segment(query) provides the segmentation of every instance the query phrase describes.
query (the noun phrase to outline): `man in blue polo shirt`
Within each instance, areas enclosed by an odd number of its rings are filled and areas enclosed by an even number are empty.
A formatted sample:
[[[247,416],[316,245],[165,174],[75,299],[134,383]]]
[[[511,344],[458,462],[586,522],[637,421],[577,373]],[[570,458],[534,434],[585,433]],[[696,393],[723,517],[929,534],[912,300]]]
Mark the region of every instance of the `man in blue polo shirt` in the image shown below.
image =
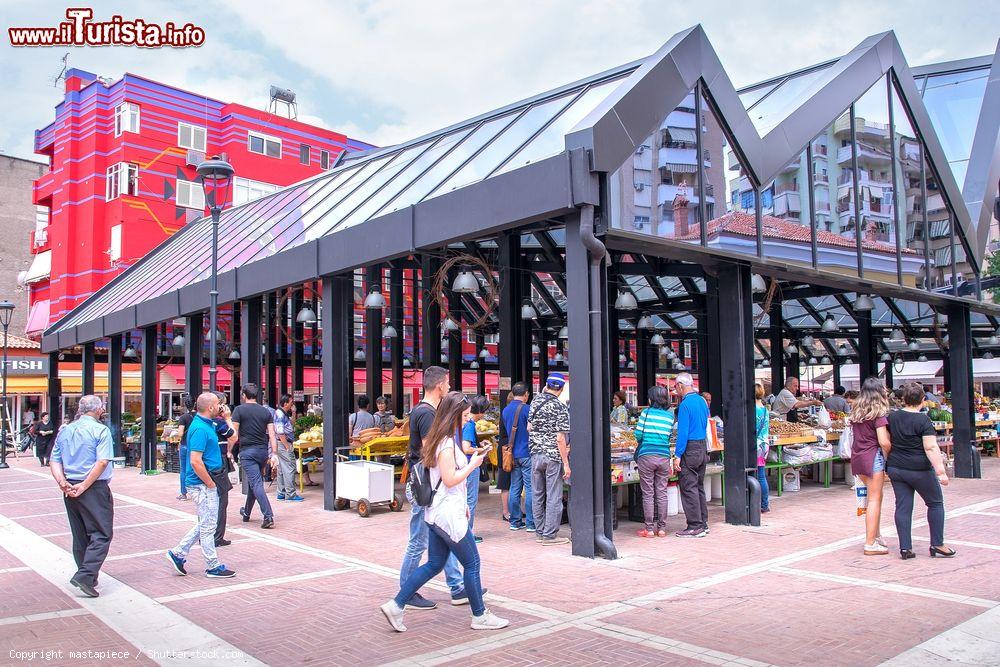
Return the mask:
[[[705,469],[708,461],[707,436],[709,410],[706,402],[694,387],[693,376],[683,371],[675,377],[676,392],[680,397],[676,421],[675,468],[679,466],[679,482],[681,502],[687,521],[687,528],[675,534],[679,537],[703,537],[708,534],[708,515],[707,500],[704,488]]]
[[[187,575],[185,564],[187,555],[195,542],[199,542],[206,561],[206,576],[214,578],[226,578],[234,576],[235,572],[225,567],[217,558],[215,538],[219,505],[219,492],[210,472],[224,467],[214,420],[219,411],[219,399],[213,392],[205,392],[198,397],[196,405],[197,412],[188,431],[188,450],[187,487],[193,498],[198,514],[196,524],[174,549],[166,551],[168,559],[179,574]]]
[[[509,446],[515,463],[510,473],[510,488],[508,506],[510,521],[510,530],[515,531],[526,527],[528,533],[534,533],[536,529],[533,512],[531,462],[531,454],[529,449],[528,412],[527,403],[529,391],[528,385],[523,382],[516,382],[511,389],[512,399],[502,412],[501,444],[506,450]],[[521,501],[522,487],[525,496],[524,511],[524,521],[522,521]]]

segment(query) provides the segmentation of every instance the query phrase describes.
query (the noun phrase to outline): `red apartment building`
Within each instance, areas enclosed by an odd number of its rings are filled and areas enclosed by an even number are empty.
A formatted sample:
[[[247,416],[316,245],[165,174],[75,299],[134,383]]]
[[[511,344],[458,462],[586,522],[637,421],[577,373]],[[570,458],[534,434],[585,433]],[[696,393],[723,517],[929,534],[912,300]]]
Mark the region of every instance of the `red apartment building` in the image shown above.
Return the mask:
[[[33,261],[25,279],[30,287],[30,312],[25,333],[33,338],[180,228],[205,213],[204,197],[194,169],[205,156],[224,155],[237,171],[232,190],[233,203],[237,205],[331,168],[345,151],[364,150],[373,146],[347,136],[264,111],[195,94],[129,73],[111,83],[83,70],[71,69],[66,72],[64,100],[56,106],[55,120],[35,134],[35,152],[48,157],[51,170],[34,183],[34,201],[38,208],[38,221],[30,242]]]

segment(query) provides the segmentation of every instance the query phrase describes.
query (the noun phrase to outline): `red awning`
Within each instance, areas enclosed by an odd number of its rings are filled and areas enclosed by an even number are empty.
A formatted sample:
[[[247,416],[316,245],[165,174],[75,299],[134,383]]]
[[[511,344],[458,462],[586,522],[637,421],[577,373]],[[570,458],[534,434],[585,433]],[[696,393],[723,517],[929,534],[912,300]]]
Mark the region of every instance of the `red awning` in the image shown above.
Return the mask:
[[[35,335],[40,335],[47,328],[50,314],[50,301],[46,299],[38,301],[30,307],[29,313],[26,326],[26,335],[30,336]]]

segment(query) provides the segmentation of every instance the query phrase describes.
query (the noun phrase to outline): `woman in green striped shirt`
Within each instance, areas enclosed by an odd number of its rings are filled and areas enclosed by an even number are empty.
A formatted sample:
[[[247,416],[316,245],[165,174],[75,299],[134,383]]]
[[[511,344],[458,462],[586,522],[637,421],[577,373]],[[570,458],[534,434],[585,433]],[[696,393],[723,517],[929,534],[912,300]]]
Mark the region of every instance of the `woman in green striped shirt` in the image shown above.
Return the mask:
[[[673,473],[670,442],[674,427],[675,414],[668,406],[668,395],[665,387],[655,386],[649,390],[648,398],[650,406],[640,415],[635,432],[637,443],[636,457],[639,473],[642,494],[645,528],[637,532],[640,537],[666,537],[666,529],[668,482]],[[654,527],[654,516],[658,518]]]

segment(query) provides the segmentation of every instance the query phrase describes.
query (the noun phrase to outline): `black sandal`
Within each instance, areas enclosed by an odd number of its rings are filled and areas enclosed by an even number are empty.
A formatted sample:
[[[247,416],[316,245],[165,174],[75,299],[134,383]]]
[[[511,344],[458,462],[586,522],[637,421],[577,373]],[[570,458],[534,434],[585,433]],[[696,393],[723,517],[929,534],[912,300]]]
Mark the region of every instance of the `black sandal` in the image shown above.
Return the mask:
[[[900,555],[901,559],[906,560],[915,558],[915,553],[911,550],[901,550]]]
[[[953,549],[948,551],[943,550],[941,547],[931,546],[929,549],[930,556],[935,557],[952,558],[958,554]]]

